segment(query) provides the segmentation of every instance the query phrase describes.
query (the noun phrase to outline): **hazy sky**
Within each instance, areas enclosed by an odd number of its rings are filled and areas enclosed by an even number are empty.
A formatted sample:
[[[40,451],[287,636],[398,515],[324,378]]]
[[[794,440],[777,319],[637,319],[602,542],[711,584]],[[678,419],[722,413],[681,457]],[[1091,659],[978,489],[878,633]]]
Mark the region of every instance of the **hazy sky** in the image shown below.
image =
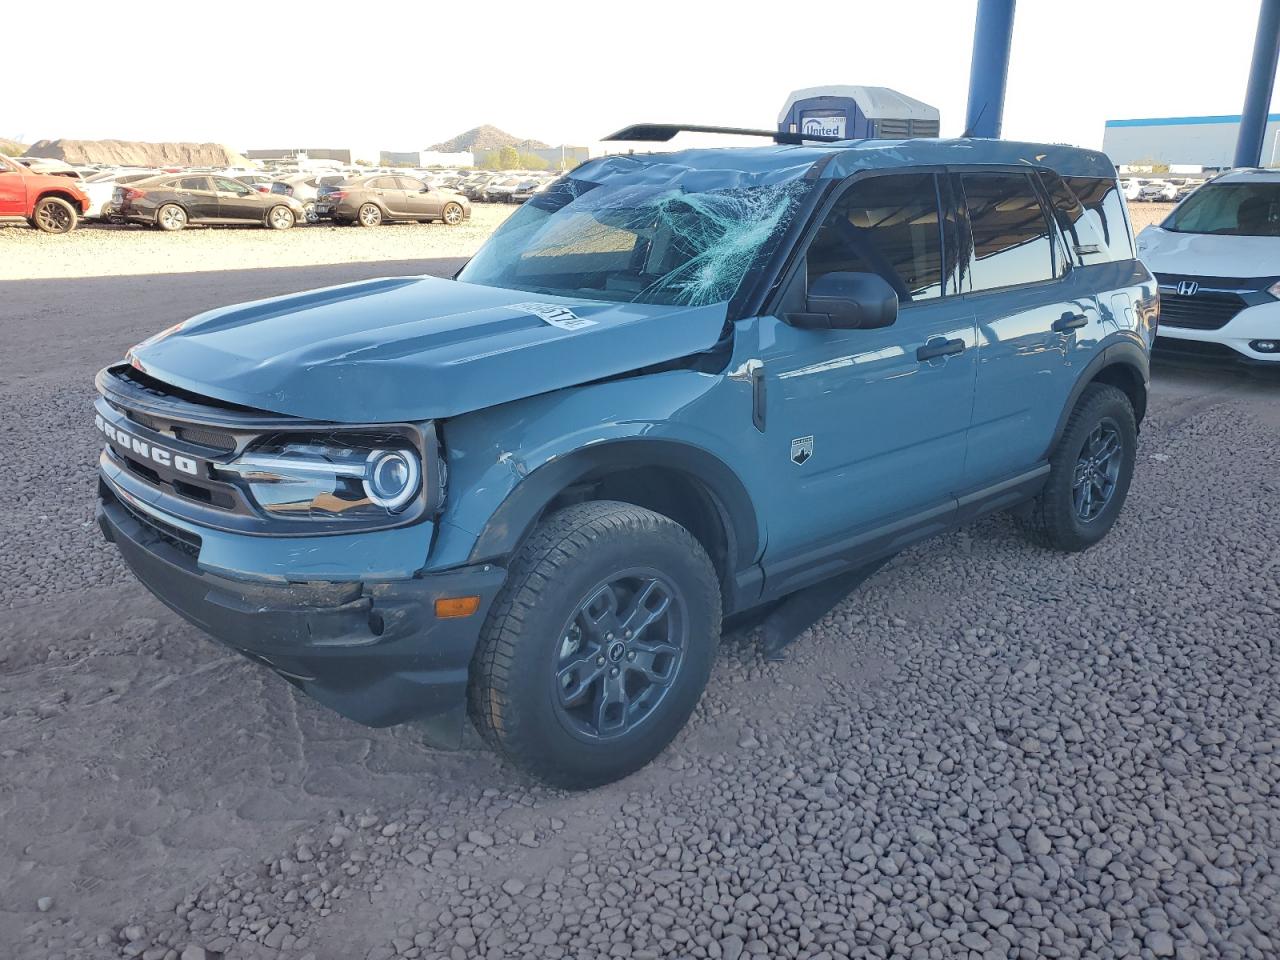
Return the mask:
[[[974,1],[719,2],[647,0],[640,2],[439,4],[273,3],[261,6],[65,0],[54,8],[30,1],[8,6],[3,19],[10,37],[49,36],[48,15],[80,41],[52,65],[45,42],[6,44],[0,137],[220,141],[236,148],[354,145],[417,150],[483,123],[551,143],[587,143],[631,121],[654,120],[771,127],[790,89],[844,83],[890,86],[940,108],[943,135],[957,135],[963,127],[975,5]],[[1003,133],[1006,137],[1099,146],[1106,118],[1232,113],[1241,109],[1259,0],[1141,4],[1099,0],[1020,0],[1017,11]]]

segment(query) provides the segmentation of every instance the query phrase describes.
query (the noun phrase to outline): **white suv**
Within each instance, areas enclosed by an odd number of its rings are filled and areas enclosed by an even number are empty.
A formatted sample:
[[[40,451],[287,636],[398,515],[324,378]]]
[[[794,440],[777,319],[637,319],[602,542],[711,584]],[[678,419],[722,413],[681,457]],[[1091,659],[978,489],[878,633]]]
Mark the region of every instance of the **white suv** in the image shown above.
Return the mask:
[[[1138,255],[1158,279],[1161,303],[1157,350],[1207,358],[1280,365],[1280,171],[1237,170],[1204,184],[1175,208],[1159,226],[1148,226],[1137,238]]]

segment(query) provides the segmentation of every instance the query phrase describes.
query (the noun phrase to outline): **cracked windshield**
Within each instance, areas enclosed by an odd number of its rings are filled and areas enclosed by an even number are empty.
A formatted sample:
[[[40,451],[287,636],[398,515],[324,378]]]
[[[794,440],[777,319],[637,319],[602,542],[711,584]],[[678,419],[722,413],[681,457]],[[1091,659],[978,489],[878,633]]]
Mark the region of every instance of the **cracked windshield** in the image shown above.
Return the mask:
[[[771,173],[765,183],[739,171],[700,170],[680,165],[614,158],[584,167],[528,202],[495,233],[459,276],[464,282],[592,299],[697,306],[730,300],[749,269],[768,260],[812,182],[802,179],[809,164]]]

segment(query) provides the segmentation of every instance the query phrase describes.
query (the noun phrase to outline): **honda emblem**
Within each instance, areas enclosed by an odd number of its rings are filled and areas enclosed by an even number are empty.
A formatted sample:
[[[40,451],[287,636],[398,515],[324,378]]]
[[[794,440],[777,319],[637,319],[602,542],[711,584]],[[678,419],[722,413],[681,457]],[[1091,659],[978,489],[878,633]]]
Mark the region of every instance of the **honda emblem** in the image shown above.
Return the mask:
[[[1183,280],[1178,283],[1176,290],[1179,296],[1189,297],[1193,296],[1198,292],[1199,286],[1198,282],[1190,280]]]

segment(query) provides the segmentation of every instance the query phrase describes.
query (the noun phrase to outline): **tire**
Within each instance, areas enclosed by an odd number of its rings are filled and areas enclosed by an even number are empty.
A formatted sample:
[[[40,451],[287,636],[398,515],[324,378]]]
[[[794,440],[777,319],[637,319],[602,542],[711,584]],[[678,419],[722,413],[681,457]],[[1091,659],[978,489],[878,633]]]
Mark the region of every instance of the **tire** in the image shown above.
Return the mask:
[[[30,221],[34,227],[42,232],[50,234],[65,234],[74,230],[78,222],[78,215],[75,208],[68,202],[58,197],[46,197],[39,200],[34,207]]]
[[[1022,524],[1035,543],[1068,552],[1082,551],[1102,540],[1113,526],[1123,506],[1132,478],[1136,459],[1137,437],[1136,419],[1130,399],[1117,387],[1093,382],[1084,389],[1051,456],[1049,476],[1040,494],[1034,499]],[[1114,443],[1115,453],[1099,468],[1100,452]]]
[[[462,206],[455,202],[449,202],[444,207],[442,213],[442,219],[445,224],[451,226],[459,226],[463,221],[463,216],[464,212]]]
[[[382,224],[383,216],[381,209],[375,203],[366,203],[360,206],[357,216],[357,221],[361,226],[368,227],[376,227]]]
[[[485,624],[471,664],[468,698],[469,714],[483,738],[510,762],[553,786],[582,790],[613,781],[642,768],[663,750],[688,720],[709,678],[721,629],[720,593],[716,572],[702,547],[686,529],[663,515],[619,501],[596,501],[566,507],[541,521],[521,546]]]
[[[319,222],[319,217],[316,212],[316,203],[313,201],[309,201],[304,204],[304,216],[308,224],[314,224]]]
[[[268,212],[265,222],[268,227],[273,230],[286,230],[292,228],[296,222],[296,217],[291,209],[283,205],[278,205],[271,208]]]
[[[187,212],[177,204],[167,203],[159,208],[156,215],[156,225],[167,232],[175,232],[184,229],[188,222]]]

